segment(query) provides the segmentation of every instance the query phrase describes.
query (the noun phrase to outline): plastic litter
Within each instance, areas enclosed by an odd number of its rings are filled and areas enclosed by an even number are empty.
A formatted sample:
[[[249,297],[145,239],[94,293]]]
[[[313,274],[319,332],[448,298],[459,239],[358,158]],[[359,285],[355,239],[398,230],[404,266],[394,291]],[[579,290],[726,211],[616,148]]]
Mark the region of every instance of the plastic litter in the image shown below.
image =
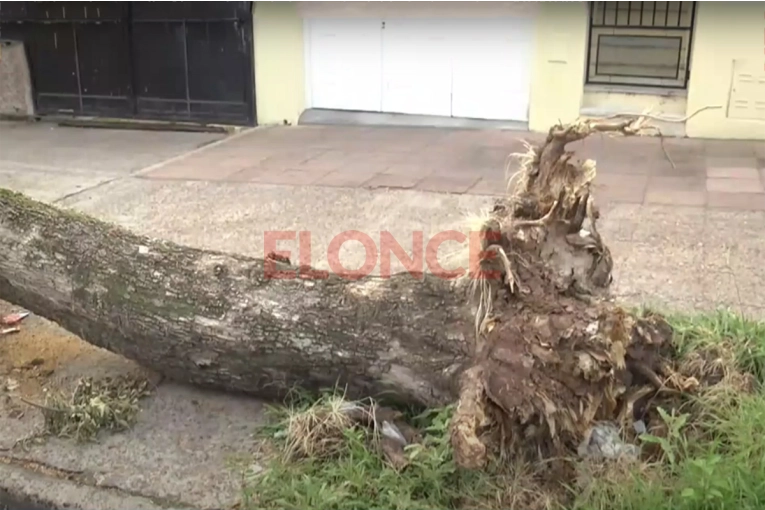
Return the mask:
[[[28,312],[19,312],[10,314],[0,317],[0,335],[5,335],[15,333],[22,331],[18,325],[31,314]]]
[[[579,456],[584,458],[607,459],[620,459],[618,458],[638,459],[639,454],[639,450],[636,445],[625,443],[622,439],[618,428],[613,423],[607,422],[595,424],[590,430],[578,448],[578,452]]]

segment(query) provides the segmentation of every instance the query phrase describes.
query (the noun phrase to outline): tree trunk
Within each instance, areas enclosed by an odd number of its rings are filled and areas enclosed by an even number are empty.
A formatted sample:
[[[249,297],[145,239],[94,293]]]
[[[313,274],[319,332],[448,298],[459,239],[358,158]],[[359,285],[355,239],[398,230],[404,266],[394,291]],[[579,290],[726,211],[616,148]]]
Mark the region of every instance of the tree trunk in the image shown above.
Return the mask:
[[[266,398],[280,398],[296,387],[312,390],[347,385],[350,397],[391,394],[404,401],[427,405],[442,404],[454,399],[453,377],[469,359],[471,319],[465,298],[451,291],[449,282],[429,274],[418,278],[406,273],[386,278],[367,278],[356,281],[332,275],[324,279],[306,278],[305,270],[283,263],[191,248],[143,237],[86,216],[52,207],[0,188],[0,297],[53,321],[88,342],[131,359],[170,378],[199,385],[249,393]],[[300,271],[301,277],[288,279],[267,276],[268,263],[283,271]]]
[[[299,268],[300,279],[273,279],[266,276],[267,264],[274,262],[193,249],[141,237],[93,219],[38,203],[0,189],[0,296],[55,321],[87,341],[123,355],[175,379],[278,398],[296,386],[311,389],[346,384],[351,397],[394,395],[401,400],[430,406],[458,400],[450,428],[456,461],[464,467],[483,467],[492,446],[522,447],[551,456],[567,456],[584,439],[586,443],[593,421],[613,421],[625,426],[666,387],[684,391],[693,385],[674,370],[671,353],[671,330],[659,316],[635,317],[607,300],[613,259],[597,228],[599,215],[591,190],[596,171],[594,161],[574,162],[565,145],[596,132],[638,134],[644,118],[615,122],[586,121],[552,127],[545,142],[522,155],[520,169],[509,185],[508,194],[481,223],[482,252],[470,271],[475,311],[449,281],[433,276],[414,277],[407,273],[384,279],[306,278],[311,268]],[[299,269],[284,263],[279,269]]]

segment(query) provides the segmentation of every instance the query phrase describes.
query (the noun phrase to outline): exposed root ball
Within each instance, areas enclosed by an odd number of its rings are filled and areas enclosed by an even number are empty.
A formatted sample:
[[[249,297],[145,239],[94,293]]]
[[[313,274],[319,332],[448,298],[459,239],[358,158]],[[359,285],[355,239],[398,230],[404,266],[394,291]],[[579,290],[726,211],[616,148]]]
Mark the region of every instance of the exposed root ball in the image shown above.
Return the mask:
[[[508,199],[500,201],[483,222],[484,238],[484,250],[473,286],[477,299],[475,365],[463,375],[459,404],[452,425],[452,440],[458,462],[464,467],[477,468],[485,463],[490,435],[483,433],[494,425],[502,427],[503,447],[523,446],[539,455],[548,456],[574,452],[596,421],[608,421],[624,427],[633,423],[646,402],[658,392],[674,391],[681,392],[698,387],[698,381],[680,376],[669,363],[671,328],[659,317],[636,318],[607,301],[613,265],[611,255],[597,228],[599,213],[590,189],[597,171],[594,161],[573,162],[573,153],[565,151],[565,145],[596,132],[637,134],[642,127],[642,118],[613,123],[577,122],[567,126],[554,126],[542,146],[528,146],[528,152],[520,157],[520,170],[510,179]]]

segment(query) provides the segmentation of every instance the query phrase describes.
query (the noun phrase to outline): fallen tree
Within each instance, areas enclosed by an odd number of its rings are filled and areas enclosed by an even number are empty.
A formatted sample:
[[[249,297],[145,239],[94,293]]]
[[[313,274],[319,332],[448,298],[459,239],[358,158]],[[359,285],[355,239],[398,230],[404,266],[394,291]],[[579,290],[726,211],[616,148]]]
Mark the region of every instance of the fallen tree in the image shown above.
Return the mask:
[[[268,276],[276,271],[303,271],[285,262],[258,259],[196,249],[139,236],[118,227],[75,213],[46,205],[6,190],[0,190],[0,297],[55,322],[90,343],[129,358],[168,377],[190,383],[279,399],[297,387],[315,389],[339,384],[350,389],[349,396],[376,395],[389,392],[404,400],[429,405],[444,404],[453,396],[450,380],[469,356],[464,347],[470,328],[464,300],[449,291],[448,282],[428,274],[417,280],[409,274],[355,281],[329,274],[327,278],[280,278]]]
[[[137,235],[85,216],[49,206],[0,189],[0,297],[52,320],[91,343],[125,356],[174,379],[277,399],[296,386],[313,389],[341,384],[351,398],[390,394],[401,400],[426,405],[439,405],[459,400],[452,426],[452,441],[460,465],[479,468],[486,460],[487,437],[499,431],[506,443],[521,439],[551,451],[580,444],[594,420],[626,420],[639,402],[666,385],[684,389],[689,383],[675,374],[668,356],[670,330],[659,317],[634,317],[607,300],[613,259],[597,228],[599,213],[592,196],[595,162],[574,162],[565,145],[597,132],[637,135],[644,119],[586,121],[552,127],[544,144],[529,147],[507,193],[481,225],[483,255],[462,286],[431,274],[415,279],[410,273],[355,281],[332,275],[325,279],[310,278],[310,268],[293,267],[288,261],[262,260],[189,248]],[[269,263],[305,277],[276,280],[265,275]],[[460,289],[472,290],[472,302]]]

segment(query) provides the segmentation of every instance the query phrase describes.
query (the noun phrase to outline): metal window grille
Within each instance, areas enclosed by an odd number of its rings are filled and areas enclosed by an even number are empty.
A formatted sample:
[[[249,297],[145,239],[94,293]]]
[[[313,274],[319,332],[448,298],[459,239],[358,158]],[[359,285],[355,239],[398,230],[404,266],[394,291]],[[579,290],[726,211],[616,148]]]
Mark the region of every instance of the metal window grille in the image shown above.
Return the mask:
[[[696,2],[604,2],[590,2],[590,20],[587,71],[587,83],[674,88],[685,88],[688,83],[693,26],[695,19]]]

